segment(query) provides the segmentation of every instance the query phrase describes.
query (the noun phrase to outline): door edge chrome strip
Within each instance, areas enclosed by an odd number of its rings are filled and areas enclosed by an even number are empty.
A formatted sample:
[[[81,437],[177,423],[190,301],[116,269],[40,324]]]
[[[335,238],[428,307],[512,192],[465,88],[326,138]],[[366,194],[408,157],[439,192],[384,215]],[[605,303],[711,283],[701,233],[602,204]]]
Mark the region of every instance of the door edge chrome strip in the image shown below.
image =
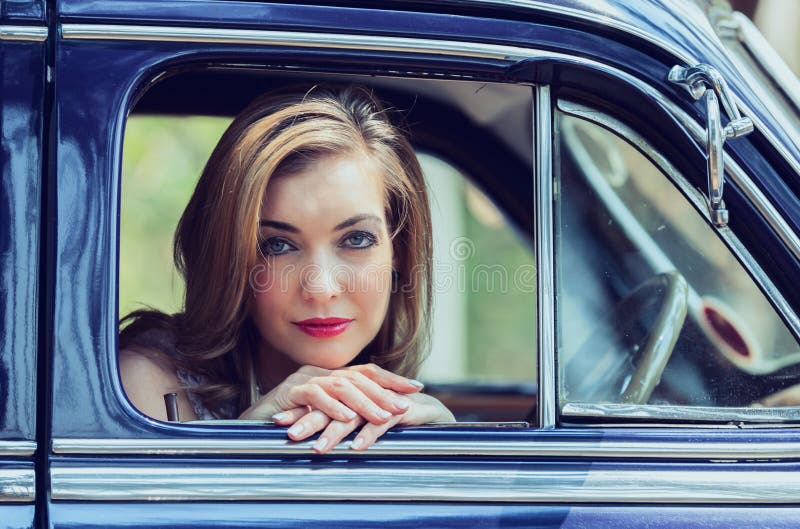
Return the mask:
[[[528,57],[526,48],[511,46],[446,40],[311,32],[220,28],[98,24],[62,24],[61,32],[64,39],[77,40],[118,40],[226,44],[262,45],[346,49],[457,56],[514,61]]]
[[[37,446],[36,442],[32,441],[6,441],[0,440],[0,457],[20,457],[31,456],[35,453]]]
[[[46,42],[48,35],[48,28],[44,26],[28,26],[6,25],[0,25],[0,40],[7,41],[18,41],[41,42]]]
[[[35,472],[32,468],[28,469],[8,468],[0,468],[0,504],[5,503],[31,503],[35,501]]]
[[[763,428],[766,423],[769,427],[797,427],[800,419],[800,407],[783,408],[749,407],[722,407],[675,405],[622,404],[614,403],[605,404],[586,402],[567,402],[562,406],[561,415],[567,417],[587,417],[599,419],[616,418],[640,420],[645,419],[680,421],[706,421],[718,423],[730,423],[718,425],[739,429],[741,422],[747,422],[750,426],[757,427],[759,422]],[[713,426],[706,423],[706,427]]]
[[[721,442],[661,441],[552,441],[546,440],[524,441],[513,440],[501,441],[406,441],[381,439],[362,455],[370,456],[465,456],[543,458],[591,458],[733,460],[800,460],[800,442],[769,442],[761,443]],[[53,440],[52,451],[59,455],[147,455],[180,456],[211,455],[313,455],[312,441],[296,443],[283,439],[243,439],[201,438],[187,439],[96,439],[62,438]],[[358,458],[363,454],[350,450],[350,442],[343,442],[333,450],[332,454]]]
[[[794,504],[800,496],[800,473],[793,469],[708,469],[642,468],[634,469],[612,468],[595,465],[590,468],[562,467],[528,469],[523,467],[506,470],[494,468],[472,467],[413,468],[393,466],[353,467],[337,462],[310,466],[272,465],[201,465],[160,463],[156,466],[128,465],[79,465],[55,462],[51,468],[51,498],[56,501],[330,501],[499,502],[598,503],[655,503]]]
[[[552,135],[552,115],[550,86],[536,86],[534,120],[536,133],[534,137],[535,169],[534,179],[535,199],[534,209],[536,230],[536,256],[538,292],[537,316],[538,340],[538,372],[539,394],[538,415],[539,427],[545,429],[555,428],[557,411],[555,377],[555,310],[553,204]]]

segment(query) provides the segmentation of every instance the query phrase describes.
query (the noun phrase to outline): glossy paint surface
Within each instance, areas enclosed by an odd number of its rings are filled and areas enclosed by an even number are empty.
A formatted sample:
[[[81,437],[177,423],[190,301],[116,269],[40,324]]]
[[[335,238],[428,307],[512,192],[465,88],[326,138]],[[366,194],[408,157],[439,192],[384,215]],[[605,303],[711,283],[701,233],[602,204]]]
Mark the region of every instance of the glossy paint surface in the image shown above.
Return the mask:
[[[43,44],[0,41],[0,142],[2,149],[0,156],[0,286],[0,394],[0,439],[34,439],[35,432],[39,273],[40,205],[41,196],[43,93],[44,87],[43,72],[44,48]]]
[[[616,93],[624,82],[590,72],[570,59],[543,67],[538,63],[510,65],[501,61],[439,58],[368,52],[297,50],[252,46],[185,43],[58,40],[56,54],[55,149],[56,153],[55,202],[47,215],[54,224],[53,261],[46,264],[56,280],[46,299],[53,299],[52,438],[178,439],[217,438],[285,439],[284,428],[217,425],[198,427],[167,425],[140,416],[123,400],[114,356],[117,346],[117,276],[119,193],[122,136],[127,107],[146,83],[170,68],[219,62],[283,65],[356,73],[435,71],[443,76],[468,73],[479,79],[527,82],[555,80],[576,90],[593,91],[627,112],[658,122],[661,134],[675,134],[676,149],[682,148],[686,171],[699,187],[705,182],[703,153],[687,141],[678,124],[658,112],[647,94]],[[681,92],[663,80],[675,58],[638,38],[577,15],[547,10],[544,23],[529,22],[535,16],[526,9],[487,10],[484,16],[370,9],[210,1],[60,1],[61,22],[211,25],[257,29],[293,29],[464,40],[558,50],[603,61],[660,88],[694,116],[704,112]],[[55,501],[51,504],[50,525],[65,527],[217,527],[371,527],[377,525],[391,527],[635,527],[645,519],[650,527],[683,527],[701,519],[705,527],[791,527],[800,516],[797,507],[663,507],[645,510],[636,506],[481,504],[423,503],[429,498],[419,498],[419,503],[258,502],[216,503],[107,503]],[[387,438],[420,443],[457,440],[479,444],[495,441],[529,443],[558,441],[680,443],[688,447],[711,441],[730,441],[755,446],[761,443],[800,442],[799,430],[624,429],[596,428],[547,430],[459,428],[399,430]],[[337,454],[324,459],[301,453],[282,456],[252,454],[235,457],[256,469],[278,462],[303,468],[344,468],[404,466],[408,468],[460,468],[480,463],[490,473],[492,466],[580,470],[591,481],[593,467],[603,467],[589,459],[543,458],[517,461],[512,458],[413,456],[350,459]],[[755,211],[732,186],[729,206],[743,212],[734,227],[754,253],[768,253],[761,263],[783,288],[796,284],[799,269],[775,235],[755,217]],[[663,38],[710,62],[723,60],[710,37],[679,24],[679,13],[668,16],[657,10],[663,2],[647,1],[639,14],[619,3],[610,4],[627,22],[659,29]],[[795,175],[777,177],[779,165],[767,147],[765,155],[748,139],[731,144],[731,152],[759,178],[759,183],[789,217],[799,221],[797,197],[787,192]],[[191,468],[226,460],[206,457],[159,457],[151,453],[147,457],[118,455],[93,458],[76,455],[53,457],[56,464],[138,466],[168,462]],[[764,462],[759,468],[776,473],[797,471],[795,467]],[[577,1],[557,3],[596,16],[600,11]],[[690,471],[715,464],[679,461],[672,466]],[[631,469],[655,469],[655,464],[628,460],[619,463]],[[787,291],[787,296],[800,308],[800,293]],[[736,86],[742,96],[758,101],[745,87]],[[313,489],[312,479],[301,485]]]
[[[44,23],[45,19],[45,0],[4,0],[0,5],[0,23],[33,22],[39,22]]]
[[[37,43],[0,41],[0,440],[35,440],[36,434],[38,321],[40,212],[43,145],[42,130],[44,94],[44,45]],[[0,519],[3,526],[14,529],[33,527],[34,504],[9,504],[1,502],[20,501],[20,495],[32,495],[33,464],[30,456],[0,461]],[[28,479],[20,480],[18,472],[24,471]]]

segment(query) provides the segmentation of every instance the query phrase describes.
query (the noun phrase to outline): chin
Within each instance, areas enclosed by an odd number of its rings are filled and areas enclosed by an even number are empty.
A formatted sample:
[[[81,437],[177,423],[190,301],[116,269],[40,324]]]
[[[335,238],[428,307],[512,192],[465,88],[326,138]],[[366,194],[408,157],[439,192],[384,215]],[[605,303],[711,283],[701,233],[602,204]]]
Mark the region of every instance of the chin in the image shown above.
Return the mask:
[[[357,356],[361,349],[357,349],[355,353],[338,353],[334,352],[320,353],[320,349],[324,350],[324,345],[319,345],[317,350],[305,354],[291,355],[294,361],[302,365],[310,365],[331,370],[338,369],[346,366]]]

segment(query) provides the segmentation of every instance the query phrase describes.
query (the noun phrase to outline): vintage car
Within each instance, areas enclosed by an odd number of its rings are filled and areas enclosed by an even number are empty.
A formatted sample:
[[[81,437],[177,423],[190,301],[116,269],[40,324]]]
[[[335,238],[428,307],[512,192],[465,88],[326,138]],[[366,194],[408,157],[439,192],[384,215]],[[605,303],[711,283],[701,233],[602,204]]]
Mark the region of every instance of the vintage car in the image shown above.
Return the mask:
[[[298,2],[199,0],[7,0],[0,4],[0,256],[0,426],[0,525],[7,527],[705,527],[799,527],[800,510],[800,86],[748,19],[717,0],[490,0]],[[326,456],[316,455],[308,442],[288,442],[285,427],[251,421],[159,422],[142,414],[127,401],[117,370],[119,319],[130,308],[125,300],[149,301],[143,290],[151,277],[169,277],[170,261],[137,260],[130,230],[152,230],[151,208],[175,216],[186,198],[164,203],[178,179],[169,164],[180,157],[201,168],[210,147],[189,148],[207,118],[222,127],[257,94],[291,83],[363,83],[404,114],[434,197],[437,277],[432,354],[422,373],[428,390],[450,405],[460,422],[392,430],[366,452],[354,453],[346,441]],[[177,138],[156,162],[145,157],[165,145],[164,137]]]

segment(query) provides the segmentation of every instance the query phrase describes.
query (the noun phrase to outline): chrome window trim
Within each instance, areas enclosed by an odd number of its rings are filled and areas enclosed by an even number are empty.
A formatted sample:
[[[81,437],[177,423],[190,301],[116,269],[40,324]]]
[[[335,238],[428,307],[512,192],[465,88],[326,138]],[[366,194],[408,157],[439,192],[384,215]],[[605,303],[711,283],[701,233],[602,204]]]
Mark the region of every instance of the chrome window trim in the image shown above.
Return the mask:
[[[33,503],[35,500],[35,471],[31,469],[0,468],[0,503]]]
[[[6,25],[0,25],[0,40],[5,41],[22,41],[43,42],[47,40],[48,32],[48,28],[44,26],[28,26]]]
[[[536,132],[534,136],[535,171],[534,176],[535,201],[534,208],[536,231],[537,294],[538,376],[539,392],[538,411],[538,426],[546,430],[556,426],[557,408],[555,354],[555,324],[554,244],[553,217],[552,130],[552,111],[550,86],[537,85],[535,89],[534,123]]]
[[[513,61],[517,61],[527,57],[525,48],[520,47],[445,40],[311,32],[260,30],[226,29],[203,27],[172,27],[100,24],[62,24],[62,35],[64,39],[85,40],[117,40],[253,45],[285,46],[311,48],[327,48],[442,55]]]
[[[160,462],[158,466],[132,465],[85,465],[54,462],[51,468],[51,496],[54,501],[387,501],[465,502],[588,503],[794,504],[800,496],[800,472],[751,469],[712,468],[700,470],[671,467],[612,468],[598,464],[582,468],[575,466],[533,469],[518,466],[512,469],[474,467],[414,468],[407,466],[381,466],[355,468],[337,463],[331,465],[297,466],[283,464],[257,465],[216,464],[197,466]]]
[[[357,459],[363,457],[402,456],[428,457],[441,456],[465,457],[474,456],[486,457],[607,459],[675,459],[749,461],[756,460],[800,460],[800,442],[755,442],[747,443],[727,441],[696,443],[693,438],[682,441],[610,441],[548,440],[543,438],[531,441],[511,440],[493,441],[455,440],[426,442],[383,439],[379,440],[364,453],[351,451],[349,440],[333,448],[332,455]],[[167,439],[59,438],[52,441],[53,454],[62,455],[127,455],[170,456],[231,455],[313,456],[312,441],[296,443],[283,439],[193,437],[189,439]],[[586,433],[585,428],[575,432]]]
[[[740,421],[768,423],[772,426],[777,424],[788,423],[795,427],[800,419],[800,407],[786,408],[722,407],[624,404],[604,404],[580,402],[571,402],[563,404],[561,412],[562,416],[573,417],[643,419],[668,420],[673,422],[677,419],[688,419],[696,421],[728,422],[730,427],[738,429]]]
[[[31,456],[35,453],[37,446],[36,442],[32,441],[0,441],[0,457],[22,457]]]

